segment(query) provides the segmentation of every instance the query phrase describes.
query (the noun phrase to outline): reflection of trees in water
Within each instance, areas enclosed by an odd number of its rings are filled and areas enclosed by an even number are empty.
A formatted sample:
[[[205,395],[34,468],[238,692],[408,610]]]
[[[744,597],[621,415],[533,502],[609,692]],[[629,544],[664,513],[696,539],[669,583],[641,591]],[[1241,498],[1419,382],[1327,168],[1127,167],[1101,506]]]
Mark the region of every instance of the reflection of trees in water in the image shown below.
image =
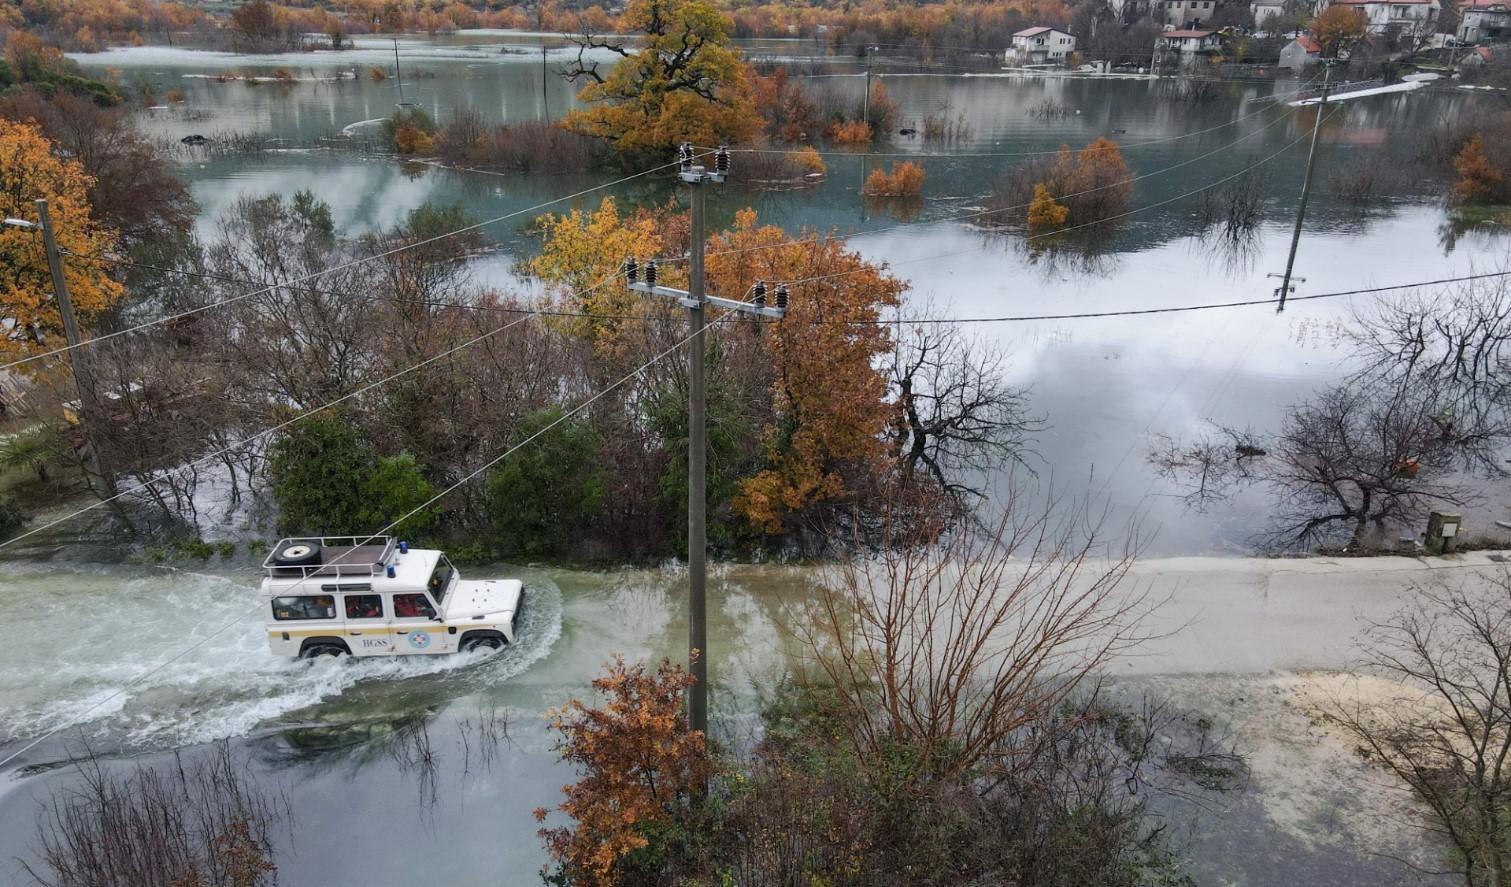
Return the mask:
[[[1262,251],[1262,240],[1257,227],[1231,232],[1217,228],[1209,228],[1200,235],[1197,241],[1207,256],[1210,264],[1219,267],[1227,276],[1235,278],[1252,272]]]
[[[911,222],[918,218],[924,206],[924,201],[918,197],[863,197],[866,209],[872,213],[888,215],[902,222]]]
[[[1023,238],[1013,238],[1014,250],[1023,256],[1027,264],[1039,269],[1047,279],[1069,280],[1110,276],[1121,270],[1121,255],[1113,250],[1104,238],[1093,229],[1048,236],[1040,235]]]
[[[1462,210],[1450,210],[1438,228],[1438,239],[1445,256],[1450,255],[1465,237],[1472,242],[1487,244],[1495,240],[1504,238],[1511,229],[1511,211],[1504,211],[1500,214],[1488,215],[1477,212],[1466,212]]]
[[[79,777],[43,800],[37,822],[37,868],[24,861],[19,866],[41,885],[115,885],[121,887],[203,884],[267,887],[278,882],[274,834],[293,822],[287,795],[260,782],[233,756],[228,742],[218,742],[210,755],[186,762],[177,752],[165,766],[137,766],[120,772],[89,751],[77,765]]]
[[[454,716],[442,742],[432,737],[432,728],[439,716],[438,709],[430,708],[388,720],[368,720],[288,728],[262,746],[264,762],[276,768],[307,767],[317,771],[345,769],[351,774],[371,765],[389,760],[407,777],[414,777],[421,807],[433,807],[438,798],[437,776],[441,762],[451,755],[460,755],[460,766],[452,768],[464,779],[476,770],[489,771],[496,760],[500,743],[511,742],[506,716],[491,704],[465,716]]]

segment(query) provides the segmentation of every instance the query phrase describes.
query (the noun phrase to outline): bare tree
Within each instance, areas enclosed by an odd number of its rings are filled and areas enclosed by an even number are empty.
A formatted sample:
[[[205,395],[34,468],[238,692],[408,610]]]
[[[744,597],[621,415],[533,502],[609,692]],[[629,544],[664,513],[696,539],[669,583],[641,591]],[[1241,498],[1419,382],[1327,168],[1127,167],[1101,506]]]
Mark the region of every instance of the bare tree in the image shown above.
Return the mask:
[[[890,377],[897,410],[891,433],[905,481],[915,481],[924,475],[960,507],[972,505],[985,494],[982,488],[988,473],[1012,463],[1021,463],[1030,435],[1043,427],[1043,421],[1027,413],[1028,390],[1010,385],[1003,378],[1005,359],[1001,351],[970,339],[954,324],[911,324],[903,320]]]
[[[852,745],[864,757],[883,755],[893,739],[905,740],[919,750],[918,763],[935,777],[950,778],[968,772],[1007,775],[1027,765],[1023,754],[1033,745],[1028,727],[1048,721],[1063,702],[1116,653],[1138,643],[1138,624],[1146,603],[1144,593],[1120,587],[1135,556],[1130,546],[1109,554],[1084,506],[1059,509],[1056,501],[1032,508],[1018,490],[1010,489],[998,515],[988,522],[967,524],[929,544],[916,544],[908,514],[886,526],[900,528],[900,535],[884,535],[873,556],[853,558],[830,570],[814,599],[795,615],[795,630],[810,648],[818,674],[834,689]],[[895,501],[887,506],[895,514],[907,505]]]
[[[1398,691],[1386,697],[1333,698],[1326,714],[1359,742],[1361,750],[1403,782],[1425,805],[1423,827],[1452,847],[1455,870],[1469,887],[1501,887],[1511,882],[1511,573],[1432,581],[1413,590],[1418,602],[1368,629],[1363,640],[1363,670],[1398,684]]]

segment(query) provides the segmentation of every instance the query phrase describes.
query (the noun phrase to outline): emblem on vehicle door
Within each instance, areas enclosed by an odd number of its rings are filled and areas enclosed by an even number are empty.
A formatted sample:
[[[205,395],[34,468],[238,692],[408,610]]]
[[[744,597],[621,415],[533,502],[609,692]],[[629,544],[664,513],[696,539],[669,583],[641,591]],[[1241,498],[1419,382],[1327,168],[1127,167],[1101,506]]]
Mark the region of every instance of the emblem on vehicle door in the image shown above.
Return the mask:
[[[430,643],[430,637],[428,633],[416,630],[412,631],[408,634],[408,641],[411,647],[418,649],[424,649],[428,647]]]

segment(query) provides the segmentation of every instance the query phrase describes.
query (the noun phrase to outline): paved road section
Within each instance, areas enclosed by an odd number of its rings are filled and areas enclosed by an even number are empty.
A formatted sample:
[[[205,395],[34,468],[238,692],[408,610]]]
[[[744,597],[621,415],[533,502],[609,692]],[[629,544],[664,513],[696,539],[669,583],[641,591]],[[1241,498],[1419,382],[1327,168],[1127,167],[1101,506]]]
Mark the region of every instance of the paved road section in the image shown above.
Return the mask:
[[[1306,558],[1302,559],[1207,558],[1150,559],[1136,564],[1129,578],[1159,603],[1145,625],[1153,633],[1163,635],[1118,661],[1114,674],[1265,673],[1275,671],[1343,670],[1357,658],[1356,639],[1370,621],[1381,621],[1411,602],[1416,587],[1436,581],[1481,581],[1511,568],[1511,552],[1470,552],[1443,557]]]

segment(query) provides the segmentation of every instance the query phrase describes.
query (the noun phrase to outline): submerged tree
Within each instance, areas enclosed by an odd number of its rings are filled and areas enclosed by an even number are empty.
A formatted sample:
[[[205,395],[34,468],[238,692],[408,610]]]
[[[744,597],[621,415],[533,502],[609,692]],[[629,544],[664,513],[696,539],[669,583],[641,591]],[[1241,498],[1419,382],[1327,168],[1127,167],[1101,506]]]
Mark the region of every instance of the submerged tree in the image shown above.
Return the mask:
[[[1305,546],[1334,539],[1341,531],[1349,546],[1361,546],[1395,526],[1411,524],[1437,505],[1463,506],[1477,500],[1474,491],[1457,470],[1467,448],[1481,446],[1488,435],[1504,440],[1504,429],[1456,428],[1443,399],[1431,390],[1372,388],[1344,385],[1329,388],[1292,407],[1277,434],[1269,438],[1223,429],[1190,443],[1162,437],[1148,457],[1165,476],[1188,483],[1188,501],[1209,502],[1230,497],[1237,482],[1248,480],[1265,486],[1275,495],[1274,541]]]
[[[1110,219],[1123,213],[1133,189],[1133,183],[1117,143],[1105,138],[1098,138],[1077,152],[1064,145],[1057,154],[1028,162],[1010,171],[996,188],[992,200],[992,214],[986,218],[993,224],[1011,226],[1025,219],[1030,227],[1055,227],[1067,223],[1082,226]]]
[[[584,34],[574,39],[579,48],[577,59],[563,72],[570,81],[590,81],[577,97],[587,107],[570,113],[564,122],[568,128],[612,141],[625,154],[669,152],[684,139],[702,145],[745,141],[760,131],[762,122],[754,107],[744,65],[730,41],[725,15],[707,0],[631,0],[620,20],[621,31],[645,35],[636,44]],[[622,57],[605,75],[587,55],[592,50],[606,50]]]
[[[1188,442],[1163,435],[1150,450],[1149,459],[1163,475],[1187,483],[1187,501],[1200,507],[1227,498],[1243,483],[1258,483],[1274,493],[1277,510],[1272,538],[1292,544],[1311,544],[1341,537],[1357,547],[1393,528],[1411,525],[1433,507],[1470,505],[1478,501],[1473,474],[1499,478],[1507,473],[1500,451],[1511,438],[1511,389],[1506,382],[1507,342],[1511,340],[1511,298],[1504,282],[1477,281],[1455,291],[1386,300],[1354,317],[1355,365],[1344,382],[1324,389],[1289,408],[1279,431],[1270,435],[1219,427]]]
[[[1040,420],[1028,414],[1028,391],[1008,384],[1003,377],[1005,360],[1001,352],[971,340],[954,324],[910,324],[904,319],[892,360],[891,381],[896,408],[891,434],[906,487],[923,482],[937,487],[962,511],[983,500],[991,473],[1022,459],[1030,435],[1043,426]]]

